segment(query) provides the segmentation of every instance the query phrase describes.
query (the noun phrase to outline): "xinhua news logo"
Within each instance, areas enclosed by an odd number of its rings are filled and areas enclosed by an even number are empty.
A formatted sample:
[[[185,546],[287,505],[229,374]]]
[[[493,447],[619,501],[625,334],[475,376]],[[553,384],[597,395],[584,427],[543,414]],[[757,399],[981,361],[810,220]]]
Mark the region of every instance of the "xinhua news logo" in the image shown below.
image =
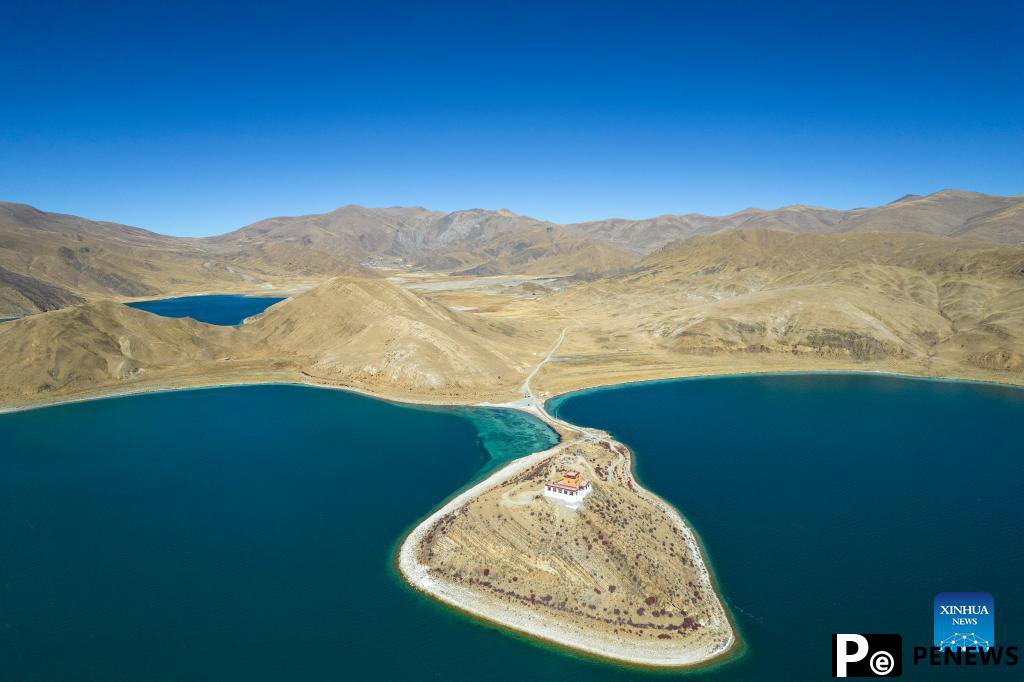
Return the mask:
[[[913,664],[925,666],[1015,666],[1019,664],[1018,647],[997,645],[995,641],[995,605],[992,595],[986,592],[942,592],[934,598],[933,642],[931,647],[913,646]]]
[[[995,646],[994,619],[994,601],[992,595],[986,592],[944,592],[937,595],[934,600],[934,619],[933,644],[934,648],[955,650],[964,649],[985,650]]]
[[[902,637],[898,634],[834,634],[832,639],[833,677],[837,678],[854,677],[899,677],[902,673]]]

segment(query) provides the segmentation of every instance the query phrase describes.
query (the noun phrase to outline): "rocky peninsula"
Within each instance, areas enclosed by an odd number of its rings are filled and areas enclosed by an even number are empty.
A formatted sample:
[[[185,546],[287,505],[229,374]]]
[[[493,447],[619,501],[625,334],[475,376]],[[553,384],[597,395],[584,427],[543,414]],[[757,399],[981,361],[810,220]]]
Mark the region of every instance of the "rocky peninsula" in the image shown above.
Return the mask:
[[[564,437],[556,447],[516,460],[435,511],[405,538],[397,561],[402,574],[413,587],[468,614],[564,647],[621,663],[662,668],[698,665],[727,654],[738,641],[694,533],[675,509],[639,485],[632,473],[630,450],[602,432],[575,429],[549,419]],[[591,483],[592,491],[577,509],[542,495],[545,482],[558,479],[567,469],[577,471]]]

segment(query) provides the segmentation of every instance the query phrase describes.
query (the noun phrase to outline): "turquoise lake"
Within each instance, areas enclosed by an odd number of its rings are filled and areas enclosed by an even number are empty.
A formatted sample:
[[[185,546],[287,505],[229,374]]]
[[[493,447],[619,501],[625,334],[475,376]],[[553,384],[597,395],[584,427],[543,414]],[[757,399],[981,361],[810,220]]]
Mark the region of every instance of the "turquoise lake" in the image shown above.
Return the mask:
[[[80,403],[0,416],[0,654],[6,680],[217,680],[452,679],[477,680],[654,679],[669,676],[624,669],[548,649],[457,615],[406,588],[391,565],[402,534],[445,499],[503,461],[552,444],[554,434],[534,419],[510,411],[410,408],[342,392],[290,386],[253,386],[167,393]],[[700,533],[747,646],[743,655],[714,669],[670,676],[722,680],[821,680],[829,677],[832,632],[900,632],[908,648],[931,639],[931,600],[939,590],[986,590],[995,595],[997,645],[1024,642],[1024,514],[1020,490],[1024,391],[989,386],[860,376],[826,375],[729,378],[642,384],[560,398],[553,407],[563,418],[608,429],[634,449],[641,481],[680,507]],[[916,669],[905,661],[905,679],[1012,679],[1019,669]]]
[[[134,302],[125,305],[166,317],[190,317],[198,321],[216,325],[229,326],[241,324],[246,318],[257,314],[284,298],[278,297],[260,297],[224,294],[193,296]]]

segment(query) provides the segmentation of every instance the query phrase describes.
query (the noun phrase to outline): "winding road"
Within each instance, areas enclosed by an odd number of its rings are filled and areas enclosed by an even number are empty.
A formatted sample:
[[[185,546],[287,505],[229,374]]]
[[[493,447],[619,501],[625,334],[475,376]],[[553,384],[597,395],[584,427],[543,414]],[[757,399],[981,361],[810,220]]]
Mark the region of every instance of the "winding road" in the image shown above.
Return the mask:
[[[536,366],[526,378],[520,390],[523,394],[531,403],[536,404],[536,399],[530,386],[530,382],[539,371],[543,365],[551,359],[563,342],[566,336],[568,327],[562,329],[559,337],[546,355]]]

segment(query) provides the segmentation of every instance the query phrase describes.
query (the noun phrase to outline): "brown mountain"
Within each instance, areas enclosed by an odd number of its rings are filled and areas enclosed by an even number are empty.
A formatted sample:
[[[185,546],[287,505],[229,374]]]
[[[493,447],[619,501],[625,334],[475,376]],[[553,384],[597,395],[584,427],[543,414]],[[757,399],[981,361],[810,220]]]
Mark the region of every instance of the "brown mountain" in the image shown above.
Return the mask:
[[[201,240],[219,254],[243,261],[259,253],[274,260],[274,249],[286,249],[290,252],[310,254],[308,258],[334,259],[347,263],[357,263],[381,257],[394,257],[404,255],[393,247],[399,233],[423,229],[444,215],[421,208],[367,208],[349,205],[328,213],[267,219],[226,234]]]
[[[469,210],[446,214],[419,208],[369,209],[351,205],[326,214],[272,218],[215,238],[197,239],[164,236],[133,227],[40,211],[22,204],[0,203],[0,317],[22,315],[61,307],[85,300],[177,295],[215,291],[256,291],[300,281],[313,282],[340,275],[375,276],[366,264],[480,274],[527,274],[592,275],[617,271],[635,264],[638,256],[563,227],[502,211]]]
[[[29,404],[64,397],[164,387],[275,380],[345,386],[393,396],[437,401],[518,397],[517,389],[543,349],[549,345],[557,333],[522,322],[497,322],[473,314],[453,311],[381,278],[338,277],[275,305],[238,327],[219,327],[184,318],[166,318],[109,301],[94,302],[35,315],[0,324],[0,356],[8,359],[0,376],[0,405]]]
[[[802,233],[905,232],[947,236],[981,243],[1024,244],[1024,196],[998,197],[969,192],[943,191],[925,197],[908,196],[884,206],[844,211],[795,205],[774,210],[748,209],[722,218],[691,214],[632,221],[618,219],[563,226],[502,210],[492,211],[479,209],[442,213],[416,207],[374,209],[348,205],[330,213],[268,219],[218,237],[199,239],[167,237],[137,228],[40,211],[21,204],[0,204],[0,317],[21,315],[66,306],[82,300],[178,295],[214,291],[253,291],[312,284],[337,275],[373,276],[372,266],[378,265],[473,275],[515,274],[572,275],[595,278],[629,270],[644,256],[678,239],[739,229],[763,229]]]
[[[751,209],[720,217],[691,214],[636,220],[615,219],[569,225],[571,229],[613,245],[642,254],[650,253],[666,244],[698,234],[706,234],[735,229],[772,229],[798,233],[859,232],[916,232],[956,237],[989,243],[1024,245],[1024,196],[991,196],[978,193],[945,190],[926,196],[909,195],[886,205],[872,208],[859,208],[846,211],[806,206],[789,206],[773,210]]]
[[[531,350],[542,348],[548,336],[529,334],[519,325],[499,324],[473,314],[454,311],[384,279],[334,278],[306,293],[275,305],[245,327],[253,342],[275,355],[294,357],[306,374],[319,380],[385,392],[398,390],[422,395],[455,396],[494,390],[500,392],[514,391],[530,368]]]
[[[240,260],[253,249],[265,249],[272,245],[282,245],[335,258],[350,258],[360,262],[399,265],[422,269],[480,274],[590,274],[608,272],[632,265],[638,259],[632,254],[555,224],[501,210],[473,209],[444,214],[420,208],[394,208],[370,209],[357,206],[346,206],[330,213],[269,219],[205,241],[218,247],[220,253],[237,253]]]
[[[4,372],[0,374],[0,399],[4,404],[46,401],[54,397],[99,390],[126,390],[146,382],[182,374],[184,367],[214,377],[218,361],[228,358],[239,345],[240,336],[233,327],[212,327],[187,318],[164,318],[109,301],[102,301],[30,316],[0,325],[0,353],[5,359]]]
[[[144,297],[180,292],[219,290],[231,291],[254,286],[263,281],[265,273],[245,271],[213,256],[196,240],[163,236],[137,228],[61,214],[43,212],[22,204],[0,203],[0,315],[19,315],[57,308],[86,299]]]
[[[559,351],[575,360],[555,364],[538,384],[550,390],[611,381],[616,376],[636,378],[698,372],[785,369],[867,368],[945,376],[973,376],[1024,381],[1024,248],[988,245],[930,235],[887,233],[798,234],[764,230],[737,230],[695,237],[670,245],[649,256],[632,272],[571,288],[553,298],[551,306],[571,312],[578,327]]]
[[[147,388],[247,381],[303,381],[356,388],[399,398],[451,402],[514,399],[523,380],[565,329],[567,338],[531,384],[537,391],[559,391],[618,381],[696,373],[767,370],[878,369],[923,375],[971,377],[1024,383],[1024,248],[987,245],[931,235],[884,233],[798,234],[765,230],[738,230],[691,238],[655,252],[629,272],[572,285],[534,297],[486,295],[494,301],[487,312],[461,312],[383,278],[338,277],[276,305],[236,329],[156,316],[108,301],[89,303],[0,324],[0,356],[10,358],[0,376],[0,405],[30,404],[65,397]]]

